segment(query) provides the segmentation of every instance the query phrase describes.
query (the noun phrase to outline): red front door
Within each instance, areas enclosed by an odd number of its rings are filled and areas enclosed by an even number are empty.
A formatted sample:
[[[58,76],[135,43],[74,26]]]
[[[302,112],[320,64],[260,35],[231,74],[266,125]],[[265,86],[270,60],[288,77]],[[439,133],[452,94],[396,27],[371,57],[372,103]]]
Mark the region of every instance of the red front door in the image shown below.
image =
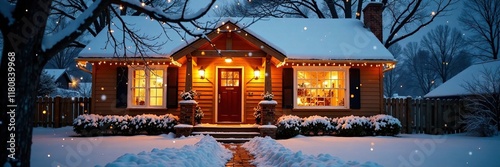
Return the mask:
[[[241,82],[242,74],[241,76],[242,69],[235,69],[219,68],[218,71],[218,122],[241,122],[241,108],[242,104],[241,95]]]

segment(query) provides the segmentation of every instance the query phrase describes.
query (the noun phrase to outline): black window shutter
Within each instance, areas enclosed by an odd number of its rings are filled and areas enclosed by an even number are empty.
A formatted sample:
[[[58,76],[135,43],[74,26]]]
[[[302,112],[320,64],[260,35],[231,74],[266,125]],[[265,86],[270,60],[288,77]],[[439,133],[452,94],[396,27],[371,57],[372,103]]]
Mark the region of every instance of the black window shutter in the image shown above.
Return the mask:
[[[349,73],[349,81],[350,85],[349,89],[350,95],[349,94],[350,100],[350,109],[360,109],[361,107],[360,88],[361,90],[360,83],[360,69],[356,68],[350,68]]]
[[[167,108],[177,108],[178,104],[178,93],[177,95],[178,89],[178,68],[176,67],[168,67],[167,72]]]
[[[283,68],[282,77],[282,92],[283,97],[282,98],[283,102],[282,103],[282,107],[285,109],[292,109],[293,107],[293,91],[294,86],[293,85],[294,81],[293,74],[293,68]]]
[[[116,108],[125,108],[127,107],[128,87],[127,83],[128,81],[128,68],[126,67],[117,67],[117,73],[116,97]]]

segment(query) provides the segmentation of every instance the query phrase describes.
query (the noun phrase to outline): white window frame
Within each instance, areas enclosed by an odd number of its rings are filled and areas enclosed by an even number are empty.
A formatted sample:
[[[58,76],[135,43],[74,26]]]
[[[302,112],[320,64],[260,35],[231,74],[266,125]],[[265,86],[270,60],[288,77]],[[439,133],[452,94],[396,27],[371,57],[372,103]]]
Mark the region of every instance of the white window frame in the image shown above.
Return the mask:
[[[127,108],[166,108],[167,98],[167,92],[166,94],[167,86],[167,71],[168,65],[150,65],[146,66],[142,65],[128,66],[128,79],[127,88],[128,86],[127,93],[128,97],[127,98]],[[162,106],[150,106],[150,99],[149,88],[150,90],[149,81],[149,76],[147,76],[148,75],[150,70],[163,70],[163,75],[164,73],[163,80],[164,85],[163,92],[163,99]],[[134,105],[132,102],[133,98],[132,85],[134,77],[134,70],[145,70],[146,74],[146,83],[145,92],[146,92],[145,99],[145,105]]]
[[[350,103],[349,105],[350,100],[349,95],[350,95],[349,76],[350,76],[349,71],[350,67],[348,66],[343,66],[339,67],[335,66],[311,66],[313,67],[307,66],[294,66],[293,69],[293,81],[294,85],[293,90],[293,100],[294,108],[297,109],[349,109],[350,107]],[[298,92],[298,83],[298,79],[297,75],[298,71],[343,71],[345,75],[345,81],[344,85],[345,85],[344,106],[298,106],[297,102]]]

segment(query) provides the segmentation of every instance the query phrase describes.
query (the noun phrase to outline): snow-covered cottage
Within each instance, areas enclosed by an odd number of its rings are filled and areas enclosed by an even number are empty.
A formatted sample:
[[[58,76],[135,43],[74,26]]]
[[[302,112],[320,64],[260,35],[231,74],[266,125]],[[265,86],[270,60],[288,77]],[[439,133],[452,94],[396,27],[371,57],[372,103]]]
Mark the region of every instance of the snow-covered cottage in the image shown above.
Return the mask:
[[[424,96],[426,98],[460,98],[464,96],[472,95],[477,92],[471,92],[466,88],[468,84],[473,84],[482,83],[486,85],[478,85],[478,88],[482,88],[482,86],[486,86],[483,88],[495,89],[494,84],[495,80],[488,80],[495,76],[500,74],[496,74],[500,68],[500,63],[499,59],[494,61],[489,61],[476,64],[469,67],[451,78],[447,81],[431,91]],[[492,87],[488,86],[488,84],[492,84]]]
[[[67,89],[68,89],[72,81],[70,76],[66,71],[65,69],[44,69],[43,71],[47,73],[50,76],[54,78],[54,81],[58,88]]]
[[[146,58],[141,58],[128,34],[124,40],[120,21],[114,19],[110,28],[114,40],[103,30],[77,57],[78,65],[92,64],[92,114],[134,114],[150,113],[154,114],[179,113],[179,94],[186,90],[195,90],[201,95],[195,98],[204,112],[203,123],[219,123],[223,122],[244,123],[254,123],[253,112],[265,92],[272,92],[278,104],[276,108],[277,114],[340,116],[349,115],[373,115],[381,113],[382,108],[383,90],[382,82],[383,72],[392,68],[394,64],[394,56],[382,45],[382,12],[380,3],[370,3],[365,8],[364,23],[354,19],[312,19],[290,18],[264,18],[248,26],[252,19],[219,19],[215,30],[205,33],[210,42],[203,38],[186,37],[183,30],[163,30],[156,21],[143,17],[122,17],[129,27],[138,34],[146,35],[155,39],[154,44],[165,43],[154,52],[146,49]],[[116,48],[110,45],[110,41],[127,42]],[[121,57],[125,49],[127,53],[127,58]]]

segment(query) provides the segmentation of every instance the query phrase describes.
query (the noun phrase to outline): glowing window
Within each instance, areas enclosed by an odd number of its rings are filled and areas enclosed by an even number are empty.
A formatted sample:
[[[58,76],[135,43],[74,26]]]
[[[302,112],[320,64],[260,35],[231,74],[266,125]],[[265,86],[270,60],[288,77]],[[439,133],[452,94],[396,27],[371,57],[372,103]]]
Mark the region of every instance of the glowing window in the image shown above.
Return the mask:
[[[131,98],[129,103],[131,107],[164,107],[166,98],[165,87],[165,71],[166,67],[157,68],[153,67],[147,67],[149,68],[141,67],[131,67],[129,71],[130,71],[130,80],[132,84],[130,87],[130,92]]]
[[[347,91],[348,78],[346,78],[347,74],[347,68],[323,69],[313,68],[309,68],[306,67],[302,68],[298,68],[295,70],[296,74],[296,99],[295,105],[299,108],[303,107],[305,108],[309,107],[316,108],[347,108],[346,100],[350,99],[346,97],[348,90]]]

